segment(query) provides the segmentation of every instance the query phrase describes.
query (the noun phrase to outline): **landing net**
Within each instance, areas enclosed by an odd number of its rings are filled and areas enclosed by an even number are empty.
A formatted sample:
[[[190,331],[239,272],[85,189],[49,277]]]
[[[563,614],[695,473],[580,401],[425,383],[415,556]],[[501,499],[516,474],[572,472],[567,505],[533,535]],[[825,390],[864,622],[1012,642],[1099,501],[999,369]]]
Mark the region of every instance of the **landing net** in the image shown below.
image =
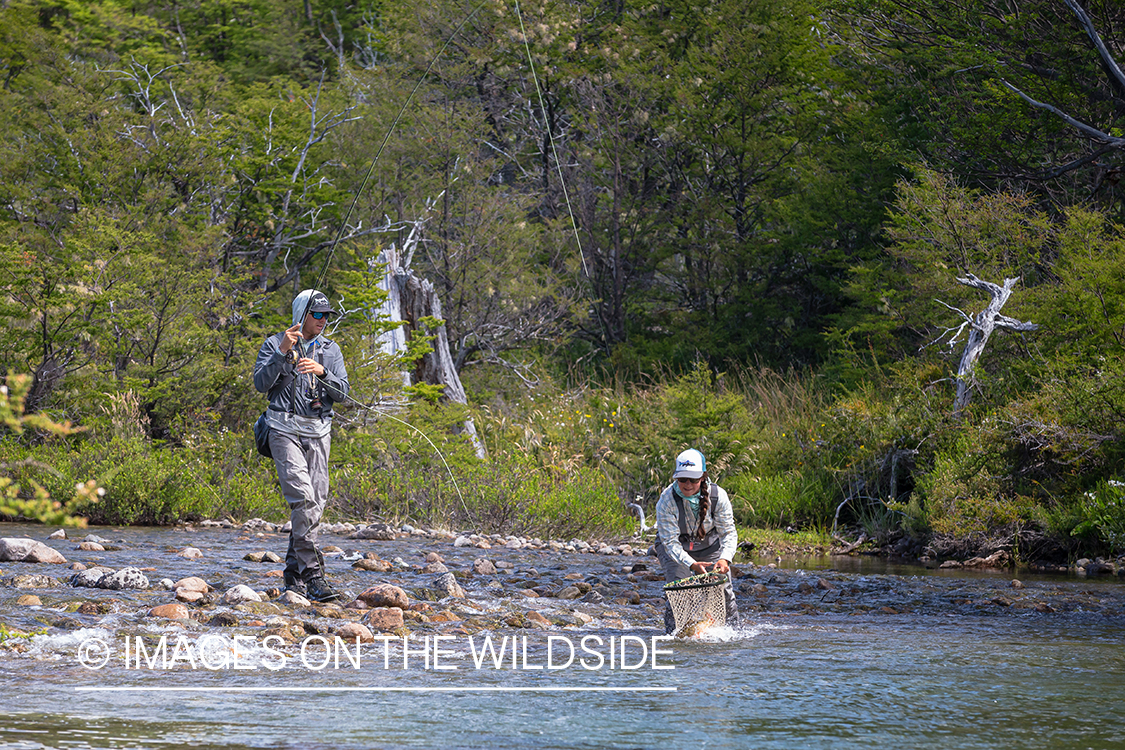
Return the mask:
[[[664,586],[664,594],[669,604],[675,620],[675,634],[679,637],[698,634],[710,626],[726,622],[726,606],[724,588],[728,580],[726,574],[707,572],[670,582]]]

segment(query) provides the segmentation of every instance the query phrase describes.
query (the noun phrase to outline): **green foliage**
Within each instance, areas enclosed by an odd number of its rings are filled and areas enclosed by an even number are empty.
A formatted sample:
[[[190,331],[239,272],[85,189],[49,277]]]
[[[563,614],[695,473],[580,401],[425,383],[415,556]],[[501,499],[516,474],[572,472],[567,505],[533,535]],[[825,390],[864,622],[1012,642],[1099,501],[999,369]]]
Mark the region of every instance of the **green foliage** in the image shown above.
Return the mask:
[[[809,520],[823,520],[823,513],[811,517],[802,512],[810,509],[797,507],[805,485],[802,477],[797,471],[789,474],[754,477],[745,474],[737,475],[723,485],[731,496],[736,521],[747,526],[769,528],[784,528],[789,525],[800,524]]]
[[[1021,278],[1021,289],[1045,283],[1044,269],[1056,252],[1057,228],[1045,213],[1035,208],[1028,196],[1011,193],[984,193],[964,188],[949,177],[928,169],[918,169],[914,180],[899,182],[893,211],[887,228],[889,261],[857,268],[850,289],[861,309],[850,312],[847,331],[834,330],[831,337],[839,354],[862,360],[881,364],[889,358],[913,357],[920,346],[933,348],[962,322],[950,306],[972,315],[984,305],[979,292],[956,281],[969,273],[1000,284],[1008,276]],[[1019,320],[1030,307],[1029,295],[1022,293],[1012,296],[1003,313]],[[1005,344],[998,338],[993,347]]]
[[[102,491],[94,481],[72,484],[57,489],[55,497],[67,496],[73,498],[67,503],[52,499],[50,492],[34,479],[26,478],[21,482],[16,478],[24,468],[41,468],[58,477],[59,473],[48,465],[35,466],[32,462],[18,460],[14,437],[32,429],[58,438],[79,432],[68,423],[58,424],[43,414],[24,414],[24,408],[31,381],[29,376],[9,374],[4,385],[0,385],[0,422],[9,434],[0,437],[0,451],[6,476],[0,476],[0,517],[24,518],[46,524],[83,527],[87,519],[73,514],[78,505],[97,502]]]
[[[1058,230],[1058,262],[1052,267],[1059,284],[1042,291],[1040,303],[1049,347],[1061,350],[1076,359],[1100,363],[1125,351],[1125,282],[1120,271],[1125,260],[1125,228],[1111,221],[1104,213],[1081,208],[1074,208],[1068,211]]]
[[[467,441],[450,430],[466,416],[455,404],[429,405],[422,403],[401,423],[397,418],[385,421],[372,434],[351,434],[333,444],[333,463],[340,467],[333,476],[333,496],[331,512],[344,517],[412,524],[455,530],[476,529],[493,533],[543,534],[557,537],[624,532],[631,523],[606,476],[593,468],[577,467],[569,471],[539,465],[520,452],[497,448],[485,462],[475,458]]]
[[[1125,550],[1125,482],[1114,479],[1107,479],[1102,481],[1091,491],[1084,493],[1082,507],[1083,519],[1071,532],[1072,536],[1094,535],[1107,546],[1111,554],[1118,554]]]
[[[0,368],[33,374],[3,417],[4,512],[46,517],[78,489],[91,520],[144,524],[215,515],[285,517],[270,465],[254,456],[247,428],[262,404],[248,377],[262,338],[288,326],[292,290],[319,285],[346,311],[329,334],[342,346],[357,399],[393,411],[385,416],[344,403],[334,431],[332,514],[550,535],[614,533],[629,527],[622,500],[657,497],[679,449],[701,448],[745,523],[825,529],[843,523],[876,532],[972,533],[1015,522],[1107,546],[1110,508],[1090,509],[1084,492],[1100,496],[1125,458],[1125,284],[1116,152],[1076,139],[1066,123],[1016,97],[999,78],[1108,132],[1117,125],[1114,94],[1066,4],[1037,4],[1014,14],[999,0],[968,6],[929,0],[723,0],[643,6],[466,6],[454,0],[354,2],[11,0],[0,13],[0,319],[9,333]],[[382,251],[394,245],[435,289],[470,405],[445,404],[436,385],[402,386],[402,376],[430,346],[437,321],[412,320],[407,352],[386,356]],[[978,370],[980,393],[962,424],[947,421],[956,349],[937,346],[982,300],[955,280],[967,270],[989,280],[1022,277],[1005,314],[1041,324],[1036,336],[996,336]],[[1115,3],[1090,0],[1091,15],[1109,40],[1125,18]],[[481,462],[461,430],[471,415],[490,456]],[[61,443],[44,432],[65,419],[85,430]]]

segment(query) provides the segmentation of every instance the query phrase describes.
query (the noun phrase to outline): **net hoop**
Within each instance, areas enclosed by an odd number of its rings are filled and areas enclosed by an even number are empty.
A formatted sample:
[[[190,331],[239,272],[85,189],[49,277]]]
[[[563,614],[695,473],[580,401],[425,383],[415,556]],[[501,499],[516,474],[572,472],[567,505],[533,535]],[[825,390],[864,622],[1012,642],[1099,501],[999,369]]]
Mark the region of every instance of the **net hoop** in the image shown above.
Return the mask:
[[[726,575],[719,573],[707,572],[666,583],[663,588],[666,591],[674,591],[694,589],[723,585],[728,581]]]

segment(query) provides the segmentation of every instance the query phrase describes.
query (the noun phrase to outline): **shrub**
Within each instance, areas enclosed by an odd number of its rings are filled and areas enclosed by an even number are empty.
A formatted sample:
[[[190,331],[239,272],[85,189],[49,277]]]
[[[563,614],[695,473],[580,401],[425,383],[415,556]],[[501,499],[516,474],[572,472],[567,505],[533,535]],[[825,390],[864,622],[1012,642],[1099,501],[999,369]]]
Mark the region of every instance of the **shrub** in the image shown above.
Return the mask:
[[[1077,524],[1071,533],[1075,536],[1091,535],[1095,537],[1107,546],[1112,555],[1125,551],[1125,482],[1114,479],[1102,480],[1093,491],[1084,493],[1081,505],[1081,522]]]

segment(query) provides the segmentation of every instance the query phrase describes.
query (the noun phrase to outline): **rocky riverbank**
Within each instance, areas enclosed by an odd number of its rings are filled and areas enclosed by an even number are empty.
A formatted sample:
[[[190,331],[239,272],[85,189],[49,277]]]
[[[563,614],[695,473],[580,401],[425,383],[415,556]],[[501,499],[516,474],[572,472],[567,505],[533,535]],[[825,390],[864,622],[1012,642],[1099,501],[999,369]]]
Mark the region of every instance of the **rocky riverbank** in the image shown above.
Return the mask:
[[[0,557],[15,558],[0,563],[0,648],[14,655],[32,649],[33,635],[99,628],[125,635],[165,632],[243,634],[261,638],[271,634],[290,644],[312,634],[337,634],[349,640],[371,641],[383,634],[469,635],[489,632],[619,630],[660,632],[663,576],[644,543],[543,540],[453,533],[408,527],[330,525],[322,529],[321,543],[332,583],[355,594],[345,605],[317,605],[281,588],[281,557],[286,545],[286,529],[256,519],[243,525],[217,521],[171,529],[109,529],[71,538],[30,525],[0,524]],[[802,616],[946,614],[972,616],[1084,617],[1125,617],[1125,587],[1114,580],[1069,579],[1022,581],[1006,577],[959,577],[947,570],[931,575],[861,575],[828,568],[814,572],[737,560],[734,573],[741,611],[747,621]],[[1116,572],[1121,561],[1090,562]]]

